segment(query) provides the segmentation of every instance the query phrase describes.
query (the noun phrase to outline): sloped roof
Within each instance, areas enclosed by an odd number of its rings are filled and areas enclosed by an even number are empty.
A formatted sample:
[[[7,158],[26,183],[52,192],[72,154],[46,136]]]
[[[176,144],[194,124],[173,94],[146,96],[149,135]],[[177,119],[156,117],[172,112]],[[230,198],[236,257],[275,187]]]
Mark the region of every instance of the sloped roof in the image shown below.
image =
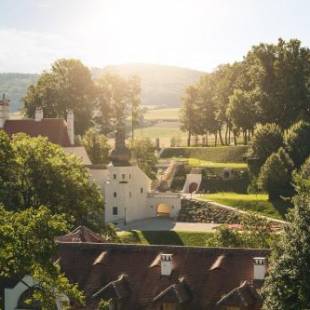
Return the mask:
[[[57,144],[61,146],[66,147],[71,146],[67,128],[67,124],[64,119],[56,118],[45,118],[40,121],[36,121],[32,119],[11,120],[7,120],[4,125],[4,129],[10,136],[14,134],[21,133],[25,133],[32,137],[42,136],[48,138],[50,142]]]
[[[269,254],[269,250],[216,248],[181,247],[175,246],[151,246],[120,244],[95,243],[66,243],[58,242],[58,253],[62,270],[72,283],[78,283],[81,289],[85,291],[87,303],[87,309],[96,309],[99,299],[92,296],[103,288],[109,288],[122,274],[126,274],[130,293],[126,300],[124,309],[153,309],[154,304],[165,296],[176,296],[189,309],[215,309],[217,303],[222,297],[238,287],[243,281],[253,282],[253,258],[258,256],[265,257]],[[159,253],[166,253],[173,254],[174,272],[168,277],[161,276],[161,265],[153,264]],[[186,294],[183,286],[179,286],[181,278],[186,284]],[[225,268],[219,268],[224,262]],[[222,255],[226,259],[219,259]],[[98,264],[98,258],[102,256]]]
[[[84,146],[73,146],[69,147],[65,147],[62,149],[66,152],[65,153],[76,156],[81,162],[82,164],[88,166],[92,165],[91,161],[90,160],[88,155]]]
[[[217,308],[219,308],[225,306],[229,306],[238,304],[243,307],[252,309],[256,309],[261,306],[262,301],[260,296],[257,292],[253,285],[246,281],[244,281],[240,286],[234,289],[227,294],[221,298],[221,300],[217,302]]]
[[[84,226],[78,226],[77,228],[67,234],[56,238],[56,242],[87,242],[92,243],[90,242],[97,243],[101,243],[106,241],[100,236],[101,235],[95,233],[91,230]]]

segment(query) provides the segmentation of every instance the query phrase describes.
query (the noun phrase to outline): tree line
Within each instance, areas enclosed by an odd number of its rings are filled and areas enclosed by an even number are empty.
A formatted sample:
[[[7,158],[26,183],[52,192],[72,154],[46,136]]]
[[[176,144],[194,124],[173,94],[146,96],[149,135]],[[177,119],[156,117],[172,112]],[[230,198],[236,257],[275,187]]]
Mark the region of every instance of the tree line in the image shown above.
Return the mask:
[[[207,137],[212,133],[215,137],[215,144],[229,145],[232,138],[236,145],[238,137],[243,137],[243,143],[247,144],[252,137],[257,124],[275,123],[284,131],[297,121],[310,119],[310,52],[309,48],[302,46],[300,41],[295,38],[286,42],[280,38],[276,44],[270,44],[262,43],[251,48],[242,61],[231,64],[220,65],[216,70],[203,76],[197,83],[188,87],[185,92],[181,112],[181,129],[188,134],[187,143],[190,147],[192,136],[200,135],[205,137],[206,145],[208,142]]]

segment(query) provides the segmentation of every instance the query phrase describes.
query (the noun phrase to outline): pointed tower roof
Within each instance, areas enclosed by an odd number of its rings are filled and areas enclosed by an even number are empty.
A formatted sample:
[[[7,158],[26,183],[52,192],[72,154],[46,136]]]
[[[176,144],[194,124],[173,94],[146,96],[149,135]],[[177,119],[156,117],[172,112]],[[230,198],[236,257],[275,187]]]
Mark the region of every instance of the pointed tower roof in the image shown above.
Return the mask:
[[[130,166],[131,153],[129,149],[127,147],[125,143],[125,132],[124,128],[118,128],[115,135],[115,146],[113,150],[111,151],[110,156],[111,161],[114,166]]]

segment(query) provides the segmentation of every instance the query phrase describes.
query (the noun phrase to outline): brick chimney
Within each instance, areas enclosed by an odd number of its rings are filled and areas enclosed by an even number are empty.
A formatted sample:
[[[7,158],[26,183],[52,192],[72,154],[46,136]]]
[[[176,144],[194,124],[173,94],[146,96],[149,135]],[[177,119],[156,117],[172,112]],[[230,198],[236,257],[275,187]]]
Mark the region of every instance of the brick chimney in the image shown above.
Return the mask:
[[[7,99],[6,98],[4,93],[2,96],[2,99],[0,101],[0,128],[3,128],[5,123],[5,121],[9,119],[9,100]]]
[[[253,280],[264,280],[267,268],[267,261],[265,257],[255,257],[253,258],[254,262],[253,263],[254,267],[254,271]]]
[[[172,254],[160,254],[161,271],[161,275],[164,276],[170,276],[172,272],[173,267],[172,258]]]
[[[37,122],[42,121],[44,116],[43,115],[43,111],[42,107],[36,107],[35,112],[35,121]]]
[[[74,114],[72,110],[71,109],[67,111],[67,127],[69,138],[71,145],[74,145],[74,140],[75,135],[74,128]]]

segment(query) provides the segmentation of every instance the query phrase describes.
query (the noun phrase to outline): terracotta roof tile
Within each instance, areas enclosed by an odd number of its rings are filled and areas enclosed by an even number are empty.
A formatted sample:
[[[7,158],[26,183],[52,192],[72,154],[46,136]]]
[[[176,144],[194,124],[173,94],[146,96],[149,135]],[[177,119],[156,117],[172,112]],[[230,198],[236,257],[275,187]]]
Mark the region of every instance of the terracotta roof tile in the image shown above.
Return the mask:
[[[190,293],[190,299],[186,299],[185,304],[188,309],[215,309],[216,304],[222,297],[238,287],[243,281],[253,282],[253,258],[257,256],[265,257],[270,254],[268,250],[248,249],[209,248],[166,246],[154,246],[96,243],[63,243],[59,242],[58,246],[61,268],[72,283],[77,283],[87,296],[87,309],[96,309],[99,299],[91,298],[94,294],[117,279],[123,274],[126,274],[130,293],[126,300],[125,309],[154,309],[154,299],[166,290],[183,297],[182,288],[178,287],[179,279],[183,278]],[[174,272],[168,277],[162,277],[160,265],[152,264],[160,253],[173,253]],[[225,268],[216,268],[210,271],[216,262],[223,256],[225,257]],[[103,259],[105,263],[93,264],[105,252]]]
[[[86,242],[101,243],[106,241],[100,236],[101,235],[95,233],[86,227],[84,226],[78,226],[76,229],[63,236],[56,237],[56,242]]]
[[[36,121],[32,119],[11,120],[7,120],[4,125],[4,129],[10,136],[14,134],[21,133],[25,133],[32,137],[42,136],[48,138],[50,142],[57,144],[64,147],[68,147],[71,146],[67,128],[67,122],[63,119],[54,118],[52,119],[45,118],[40,121]]]

